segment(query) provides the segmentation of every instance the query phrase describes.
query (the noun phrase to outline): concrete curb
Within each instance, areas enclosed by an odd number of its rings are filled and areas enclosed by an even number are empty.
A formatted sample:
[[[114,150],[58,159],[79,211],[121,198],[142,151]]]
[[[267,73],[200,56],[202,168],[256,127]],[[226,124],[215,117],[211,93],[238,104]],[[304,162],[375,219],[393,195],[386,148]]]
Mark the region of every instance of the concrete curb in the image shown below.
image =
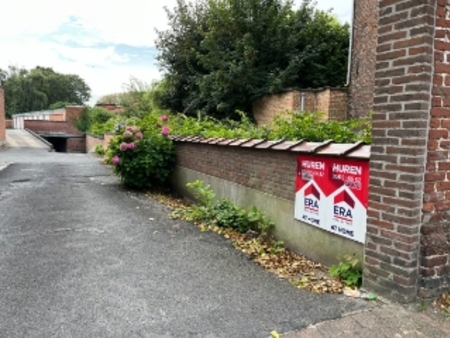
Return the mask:
[[[50,147],[49,152],[53,152],[54,150],[54,146],[50,142],[43,138],[42,137],[31,130],[27,128],[25,128],[25,130],[38,139],[44,143],[48,146]]]
[[[2,150],[6,150],[9,146],[7,142],[5,141],[0,141],[0,151]]]

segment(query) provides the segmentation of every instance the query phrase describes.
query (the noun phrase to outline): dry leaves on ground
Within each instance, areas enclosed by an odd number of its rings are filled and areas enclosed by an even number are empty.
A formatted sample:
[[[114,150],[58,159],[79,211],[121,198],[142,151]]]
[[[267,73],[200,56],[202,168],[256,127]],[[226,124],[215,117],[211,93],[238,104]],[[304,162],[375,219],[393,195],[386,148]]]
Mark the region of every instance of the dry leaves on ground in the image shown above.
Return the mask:
[[[438,299],[433,303],[434,306],[447,314],[450,314],[450,293],[446,293],[448,294],[444,294]]]
[[[287,280],[296,287],[316,293],[342,293],[345,286],[337,279],[329,276],[327,267],[321,264],[308,259],[304,256],[288,250],[283,247],[281,242],[277,242],[262,238],[256,233],[251,231],[244,234],[232,229],[227,229],[212,225],[196,224],[201,231],[212,231],[221,235],[232,242],[235,248],[238,249],[247,255],[258,264],[279,277]],[[184,208],[190,205],[187,201],[164,193],[148,193],[148,196],[163,204],[175,209]]]

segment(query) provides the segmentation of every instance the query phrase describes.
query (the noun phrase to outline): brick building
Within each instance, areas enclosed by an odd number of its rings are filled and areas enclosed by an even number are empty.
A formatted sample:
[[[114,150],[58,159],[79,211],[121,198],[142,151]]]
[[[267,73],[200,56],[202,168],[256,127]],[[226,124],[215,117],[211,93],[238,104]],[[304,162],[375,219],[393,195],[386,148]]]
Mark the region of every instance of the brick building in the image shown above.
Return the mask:
[[[284,111],[291,110],[301,110],[313,112],[319,111],[323,113],[323,118],[327,120],[345,120],[347,117],[347,97],[348,93],[346,88],[321,88],[317,89],[294,89],[286,90],[277,94],[264,96],[254,101],[252,109],[254,117],[258,125],[270,124],[276,116]]]
[[[349,117],[354,117],[367,116],[373,107],[374,84],[374,80],[376,68],[377,42],[378,32],[377,28],[378,24],[378,0],[354,0],[354,9],[352,31],[349,78],[349,90],[348,105]]]
[[[84,133],[77,129],[74,123],[85,109],[83,106],[67,106],[63,108],[55,110],[39,111],[13,115],[13,125],[15,129],[27,129],[37,134],[46,139],[53,144],[56,151],[67,152],[85,152],[85,138]]]

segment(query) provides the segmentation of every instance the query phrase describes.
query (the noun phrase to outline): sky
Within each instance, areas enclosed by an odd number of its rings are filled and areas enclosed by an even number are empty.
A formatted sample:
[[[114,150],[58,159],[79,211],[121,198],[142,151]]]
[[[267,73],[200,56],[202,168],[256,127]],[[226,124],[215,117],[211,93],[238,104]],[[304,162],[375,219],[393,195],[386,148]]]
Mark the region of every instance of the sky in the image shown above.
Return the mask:
[[[156,29],[161,30],[168,28],[164,5],[171,9],[176,5],[176,0],[57,0],[15,0],[2,3],[2,16],[0,20],[0,68],[5,69],[10,65],[30,69],[37,66],[50,67],[59,73],[76,74],[83,78],[90,87],[92,96],[88,104],[93,105],[103,95],[121,92],[132,76],[147,83],[162,78],[154,58],[159,54],[155,47]],[[343,22],[351,22],[353,0],[317,0],[317,8],[327,10],[333,7],[333,13]],[[302,0],[295,0],[298,5]]]

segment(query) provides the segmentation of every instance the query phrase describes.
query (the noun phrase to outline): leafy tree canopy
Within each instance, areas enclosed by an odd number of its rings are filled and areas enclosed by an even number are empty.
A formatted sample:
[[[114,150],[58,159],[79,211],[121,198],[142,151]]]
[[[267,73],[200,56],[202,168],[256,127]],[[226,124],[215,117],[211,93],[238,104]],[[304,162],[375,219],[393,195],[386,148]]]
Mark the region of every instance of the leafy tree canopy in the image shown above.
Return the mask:
[[[90,89],[83,79],[77,75],[71,74],[63,74],[55,72],[52,68],[37,67],[30,70],[20,68],[13,66],[9,66],[8,70],[0,70],[0,77],[3,78],[3,85],[5,92],[5,104],[6,114],[9,118],[12,114],[18,113],[58,108],[67,104],[81,105],[90,99]]]
[[[125,111],[126,116],[142,117],[160,107],[161,106],[160,99],[161,93],[165,91],[165,81],[154,82],[150,84],[145,83],[145,82],[134,77],[131,77],[128,83],[124,84],[122,93],[114,93],[103,96],[97,102],[97,104],[115,104],[123,107]]]
[[[349,25],[340,23],[331,13],[317,10],[311,0],[305,0],[299,8],[295,10],[292,0],[200,0],[192,2],[177,0],[177,5],[172,11],[166,8],[170,29],[158,32],[156,44],[160,52],[158,59],[160,67],[165,73],[164,90],[157,98],[164,108],[196,116],[198,111],[219,118],[234,117],[237,110],[251,112],[251,102],[260,96],[292,87],[315,88],[325,86],[340,86],[345,84],[349,43]]]

